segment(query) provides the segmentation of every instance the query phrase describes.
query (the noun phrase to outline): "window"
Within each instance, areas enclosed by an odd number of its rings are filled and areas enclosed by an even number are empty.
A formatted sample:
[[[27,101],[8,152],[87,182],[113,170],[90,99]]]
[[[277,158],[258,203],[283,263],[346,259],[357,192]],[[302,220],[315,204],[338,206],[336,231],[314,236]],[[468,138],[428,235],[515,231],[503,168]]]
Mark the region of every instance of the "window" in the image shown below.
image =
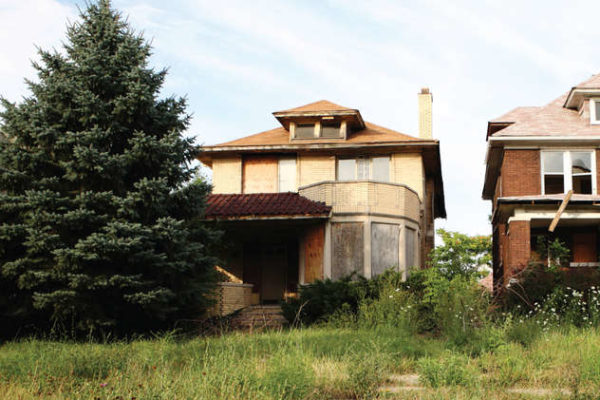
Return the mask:
[[[356,180],[356,159],[338,159],[338,170],[337,172],[338,180],[343,181]]]
[[[595,166],[595,157],[593,151],[542,151],[542,189],[544,194],[560,194],[565,193],[572,189],[575,194],[592,194],[596,193]]]
[[[298,139],[309,139],[314,138],[314,136],[315,124],[296,124],[294,137]]]
[[[279,192],[297,192],[296,181],[296,158],[283,158],[279,159],[278,178],[278,188]]]
[[[390,158],[386,156],[384,157],[360,157],[353,159],[338,159],[337,180],[341,181],[356,180],[371,180],[383,182],[390,182]]]
[[[390,160],[389,157],[373,157],[372,160],[373,173],[372,174],[372,179],[376,181],[389,182],[389,171],[390,167],[389,164]]]
[[[415,248],[416,236],[416,232],[414,229],[406,227],[405,246],[406,266],[408,270],[408,268],[416,266]]]
[[[323,120],[321,123],[321,132],[320,137],[325,138],[340,138],[341,134],[340,123],[338,122],[329,121]]]
[[[590,120],[591,124],[600,124],[600,99],[590,99]]]

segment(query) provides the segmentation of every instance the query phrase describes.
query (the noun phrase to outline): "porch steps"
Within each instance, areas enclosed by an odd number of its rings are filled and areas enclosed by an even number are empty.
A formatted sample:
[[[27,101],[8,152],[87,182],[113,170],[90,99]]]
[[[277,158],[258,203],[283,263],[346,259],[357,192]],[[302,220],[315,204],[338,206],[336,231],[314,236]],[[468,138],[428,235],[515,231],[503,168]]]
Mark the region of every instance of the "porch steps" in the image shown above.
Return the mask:
[[[281,305],[255,305],[244,308],[236,315],[232,319],[230,323],[231,328],[239,330],[250,331],[258,331],[268,329],[279,329],[287,325],[287,321],[282,313]]]

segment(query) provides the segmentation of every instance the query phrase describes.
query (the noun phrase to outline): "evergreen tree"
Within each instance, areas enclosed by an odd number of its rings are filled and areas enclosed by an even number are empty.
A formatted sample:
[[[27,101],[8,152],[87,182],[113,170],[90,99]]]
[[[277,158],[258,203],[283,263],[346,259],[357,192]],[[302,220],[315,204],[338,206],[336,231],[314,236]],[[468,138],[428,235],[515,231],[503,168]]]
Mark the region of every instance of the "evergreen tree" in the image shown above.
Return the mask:
[[[109,0],[98,0],[81,12],[79,21],[69,26],[63,52],[39,50],[41,61],[34,64],[39,80],[35,82],[27,81],[31,94],[16,105],[3,98],[0,116],[0,312],[3,325],[34,322],[39,326],[60,325],[74,332],[107,330],[123,333],[168,327],[177,319],[197,317],[207,305],[215,279],[210,248],[218,236],[199,221],[210,187],[202,182],[189,184],[195,173],[190,164],[198,153],[193,140],[182,136],[189,123],[185,99],[176,97],[160,98],[159,93],[166,75],[166,70],[157,71],[147,66],[152,46],[131,29],[119,13],[112,9]]]

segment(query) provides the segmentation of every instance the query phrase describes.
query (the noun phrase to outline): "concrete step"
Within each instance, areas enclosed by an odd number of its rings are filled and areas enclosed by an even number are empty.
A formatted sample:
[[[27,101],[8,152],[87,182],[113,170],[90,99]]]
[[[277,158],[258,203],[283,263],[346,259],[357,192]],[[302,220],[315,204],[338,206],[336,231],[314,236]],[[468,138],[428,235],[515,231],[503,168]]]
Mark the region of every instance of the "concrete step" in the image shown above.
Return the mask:
[[[287,321],[281,312],[281,307],[278,305],[270,305],[266,306],[262,305],[248,307],[242,310],[235,316],[231,319],[231,327],[235,329],[255,331],[253,330],[272,329],[281,328],[287,324]]]

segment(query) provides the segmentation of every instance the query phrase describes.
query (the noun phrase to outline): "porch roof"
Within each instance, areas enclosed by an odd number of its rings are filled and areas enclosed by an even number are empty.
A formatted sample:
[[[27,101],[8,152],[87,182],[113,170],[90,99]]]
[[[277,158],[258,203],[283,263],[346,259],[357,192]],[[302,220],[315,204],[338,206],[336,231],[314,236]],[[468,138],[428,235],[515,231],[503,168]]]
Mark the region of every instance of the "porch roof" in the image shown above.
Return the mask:
[[[313,201],[296,193],[289,192],[285,193],[230,194],[212,194],[207,199],[207,207],[205,215],[205,219],[240,219],[257,218],[261,219],[276,218],[325,218],[329,217],[331,211],[331,207],[322,202]]]

